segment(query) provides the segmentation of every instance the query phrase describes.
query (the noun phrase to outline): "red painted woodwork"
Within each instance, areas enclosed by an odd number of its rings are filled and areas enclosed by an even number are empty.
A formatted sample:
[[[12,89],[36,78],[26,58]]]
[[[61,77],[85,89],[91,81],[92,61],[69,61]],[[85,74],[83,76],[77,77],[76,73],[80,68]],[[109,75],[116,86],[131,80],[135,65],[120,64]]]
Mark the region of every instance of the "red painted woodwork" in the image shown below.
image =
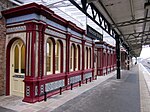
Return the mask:
[[[94,73],[94,68],[95,70],[94,65],[94,54],[95,48],[94,50],[95,46],[94,42],[92,42],[92,49],[91,54],[92,52],[91,56],[92,54],[91,58],[92,56],[90,63],[91,61],[90,66],[92,69],[92,77],[94,81],[94,76],[95,78]],[[92,62],[92,67],[91,65]]]
[[[80,56],[81,52],[80,47],[81,46],[77,45],[78,51],[78,70],[80,70],[80,59],[81,61]]]
[[[70,61],[70,57],[69,59],[70,53],[70,42],[71,34],[68,32],[67,31],[66,38],[66,71],[65,82],[65,86],[69,85],[68,84],[68,77],[69,71],[69,67],[70,63],[69,65]]]
[[[107,69],[112,66],[115,67],[116,62],[115,58],[115,54],[113,54],[113,56],[108,55],[108,51],[107,47],[112,47],[107,44],[108,43],[102,42],[94,43],[93,41],[85,40],[86,35],[84,30],[78,27],[73,23],[65,20],[57,15],[52,11],[44,6],[33,3],[26,5],[12,9],[8,10],[2,12],[6,19],[11,17],[15,17],[27,14],[37,13],[36,14],[45,16],[48,19],[52,20],[52,21],[64,26],[66,29],[70,29],[82,35],[82,37],[80,37],[68,31],[62,31],[58,28],[51,26],[51,28],[48,27],[51,25],[47,25],[45,22],[38,20],[34,20],[34,23],[32,20],[24,21],[26,28],[26,40],[26,59],[29,59],[25,61],[27,65],[24,83],[25,81],[25,96],[23,100],[23,101],[33,103],[38,101],[42,101],[44,98],[43,93],[41,96],[41,85],[44,85],[44,92],[45,90],[45,84],[51,82],[57,81],[63,79],[65,84],[65,88],[63,88],[63,91],[67,89],[69,85],[68,84],[68,78],[81,75],[82,84],[83,82],[84,84],[83,78],[86,73],[92,73],[92,79],[94,79],[94,52],[96,47],[95,43],[103,46],[97,48],[97,54],[101,53],[99,58],[97,58],[97,62],[100,62],[100,66],[97,66],[97,74],[95,75],[103,75],[103,73],[107,74]],[[46,75],[44,73],[44,46],[45,36],[44,38],[46,28],[50,29],[56,32],[66,35],[66,39],[61,37],[59,37],[58,41],[60,42],[61,48],[61,54],[60,71],[61,73],[56,74],[55,69],[55,44],[56,44],[55,40],[51,37],[48,38],[52,40],[53,46],[53,65],[52,74]],[[80,58],[81,55],[78,55],[79,58],[78,63],[78,69],[79,70],[70,72],[69,65],[70,65],[69,60],[70,62],[70,38],[74,38],[82,41],[82,43],[73,41],[72,42],[82,45],[82,47],[78,49],[80,53],[82,52],[82,57],[81,59]],[[10,82],[10,49],[12,44],[15,40],[15,39],[10,41],[7,47],[6,58],[6,64],[7,62],[6,69],[6,95],[10,94],[9,88]],[[92,54],[91,58],[93,61],[89,64],[91,64],[89,69],[85,63],[85,46],[86,48],[85,43],[92,45],[92,49],[91,50]],[[38,49],[38,72],[36,75],[35,69],[36,61],[36,57],[35,50]],[[63,70],[63,65],[64,53],[66,53],[66,67],[64,72]],[[59,91],[56,90],[47,94],[47,97],[58,93]],[[26,96],[26,86],[30,87],[30,95]],[[60,40],[63,39],[66,41],[66,51],[63,51],[64,46],[62,41]],[[38,95],[35,95],[35,89],[36,85],[38,88]],[[38,39],[38,48],[35,48],[36,39],[37,37]],[[87,56],[87,62],[90,61]],[[113,59],[112,58],[114,59],[111,64],[110,61]],[[80,63],[82,58],[82,64],[81,66]],[[30,59],[31,61],[31,65],[29,65]],[[104,54],[104,50],[106,50],[105,55]],[[49,34],[48,34],[46,35],[53,36]],[[21,24],[19,25],[24,25],[20,22]],[[75,64],[77,64],[75,59]],[[38,32],[38,36],[36,35]],[[14,33],[16,32],[11,32]],[[79,47],[81,46],[76,46]],[[86,70],[85,68],[86,65]]]
[[[38,49],[38,61],[39,59],[38,64],[38,78],[42,77],[40,78],[42,78],[44,74],[44,69],[43,71],[44,67],[44,33],[46,28],[46,24],[41,22],[39,22],[38,25],[38,31],[39,35],[38,40],[39,38]]]

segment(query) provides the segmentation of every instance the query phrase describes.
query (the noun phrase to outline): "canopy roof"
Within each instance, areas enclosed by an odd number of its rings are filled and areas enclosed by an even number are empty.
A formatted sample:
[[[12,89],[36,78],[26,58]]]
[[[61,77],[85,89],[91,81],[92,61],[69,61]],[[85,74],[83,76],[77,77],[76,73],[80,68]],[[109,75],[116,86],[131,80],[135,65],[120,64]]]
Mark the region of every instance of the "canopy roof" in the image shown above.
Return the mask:
[[[112,26],[114,28],[129,47],[131,51],[131,53],[135,56],[139,56],[142,48],[142,45],[149,45],[150,43],[150,37],[149,33],[150,29],[150,14],[149,9],[150,7],[149,0],[99,0],[95,1],[93,0],[94,5],[98,8],[101,13],[102,13]]]

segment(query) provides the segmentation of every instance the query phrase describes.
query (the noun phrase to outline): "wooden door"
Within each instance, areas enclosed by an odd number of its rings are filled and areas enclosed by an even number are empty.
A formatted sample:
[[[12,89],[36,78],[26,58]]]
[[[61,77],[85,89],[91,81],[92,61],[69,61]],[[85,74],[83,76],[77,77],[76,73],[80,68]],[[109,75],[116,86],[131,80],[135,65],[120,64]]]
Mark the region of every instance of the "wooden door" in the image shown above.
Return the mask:
[[[23,82],[25,75],[25,46],[21,40],[19,39],[15,41],[12,46],[11,51],[10,64],[11,62],[10,67],[11,65],[10,70],[11,68],[10,73],[11,71],[10,76],[10,83],[11,95],[22,96],[24,96],[24,82]]]

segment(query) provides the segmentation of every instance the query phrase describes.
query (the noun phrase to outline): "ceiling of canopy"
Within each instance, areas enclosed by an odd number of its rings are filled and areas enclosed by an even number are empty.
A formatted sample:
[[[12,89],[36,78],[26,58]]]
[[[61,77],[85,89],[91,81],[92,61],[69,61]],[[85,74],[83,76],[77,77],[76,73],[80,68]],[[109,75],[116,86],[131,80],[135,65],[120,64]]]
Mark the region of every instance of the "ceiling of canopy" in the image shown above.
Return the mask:
[[[117,32],[125,42],[130,48],[131,52],[134,56],[140,56],[140,55],[142,48],[143,45],[150,45],[150,37],[149,33],[150,29],[150,13],[149,8],[150,10],[150,5],[149,0],[99,0],[95,1],[93,0],[93,4],[97,7],[109,22],[112,26]],[[105,8],[105,11],[101,11],[101,6],[104,10]]]

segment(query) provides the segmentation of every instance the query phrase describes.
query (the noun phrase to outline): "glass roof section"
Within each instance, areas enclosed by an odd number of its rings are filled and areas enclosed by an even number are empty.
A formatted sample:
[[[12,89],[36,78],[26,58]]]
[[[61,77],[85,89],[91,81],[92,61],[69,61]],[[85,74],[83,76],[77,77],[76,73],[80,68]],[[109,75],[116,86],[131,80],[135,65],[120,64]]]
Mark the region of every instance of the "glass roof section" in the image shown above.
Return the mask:
[[[112,45],[115,46],[115,40],[112,38],[96,24],[91,20],[84,14],[79,10],[71,3],[70,2],[69,0],[9,0],[12,2],[18,2],[19,6],[20,5],[26,4],[34,2],[40,4],[42,4],[54,11],[55,13],[65,19],[74,23],[79,27],[85,30],[86,30],[86,26],[87,24],[92,27],[100,33],[103,34],[103,40]],[[76,0],[76,1],[79,5],[81,4],[81,0]],[[91,13],[93,12],[88,12]],[[89,9],[88,11],[90,11]]]

